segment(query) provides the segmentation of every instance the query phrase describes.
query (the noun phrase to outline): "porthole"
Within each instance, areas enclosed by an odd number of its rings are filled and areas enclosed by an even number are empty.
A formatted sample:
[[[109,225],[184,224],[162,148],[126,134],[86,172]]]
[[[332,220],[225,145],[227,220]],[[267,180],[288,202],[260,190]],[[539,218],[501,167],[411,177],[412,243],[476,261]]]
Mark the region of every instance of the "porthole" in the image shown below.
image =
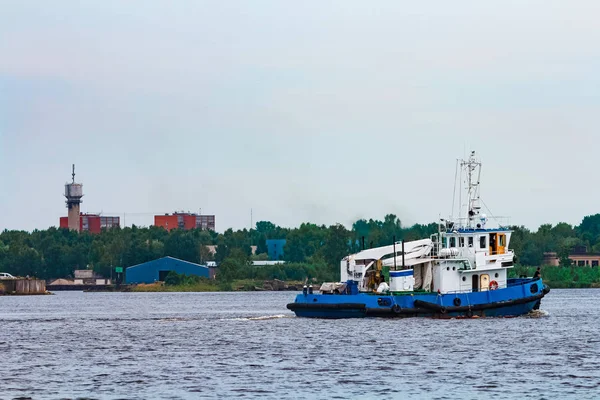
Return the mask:
[[[498,278],[499,276],[499,274],[497,273],[495,273],[495,278]]]
[[[462,278],[462,281],[466,281],[466,277],[464,275]]]
[[[538,292],[539,290],[538,286],[535,282],[534,284],[530,286],[530,290],[532,294],[534,294]]]
[[[455,271],[456,269],[456,267],[453,267],[452,270]]]
[[[447,271],[451,270],[450,269],[450,267],[447,267]]]

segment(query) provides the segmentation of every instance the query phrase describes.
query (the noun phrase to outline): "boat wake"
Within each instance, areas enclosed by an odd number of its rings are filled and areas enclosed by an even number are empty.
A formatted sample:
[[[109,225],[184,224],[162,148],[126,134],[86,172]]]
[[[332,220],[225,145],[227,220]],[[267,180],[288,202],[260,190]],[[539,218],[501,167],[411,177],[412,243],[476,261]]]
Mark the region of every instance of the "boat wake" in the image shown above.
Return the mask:
[[[542,310],[532,310],[532,311],[528,313],[525,317],[530,318],[541,318],[550,316],[550,313],[546,311]]]
[[[178,322],[190,320],[189,318],[174,317],[171,317],[167,318],[159,318],[157,319],[158,321],[163,323],[174,322]]]
[[[259,321],[270,320],[288,318],[293,318],[296,316],[292,315],[285,315],[282,314],[278,315],[272,315],[253,317],[245,317],[228,319],[228,320],[235,321]]]

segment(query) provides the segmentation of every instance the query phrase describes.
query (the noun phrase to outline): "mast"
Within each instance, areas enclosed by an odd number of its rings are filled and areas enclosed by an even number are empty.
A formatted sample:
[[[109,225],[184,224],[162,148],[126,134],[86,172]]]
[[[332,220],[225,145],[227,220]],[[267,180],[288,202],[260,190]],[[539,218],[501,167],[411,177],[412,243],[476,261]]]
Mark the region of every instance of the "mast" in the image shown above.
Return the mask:
[[[476,157],[475,151],[472,151],[468,160],[461,160],[461,168],[466,172],[467,184],[466,190],[467,192],[467,210],[466,227],[472,229],[476,227],[479,217],[481,208],[480,195],[481,162]]]

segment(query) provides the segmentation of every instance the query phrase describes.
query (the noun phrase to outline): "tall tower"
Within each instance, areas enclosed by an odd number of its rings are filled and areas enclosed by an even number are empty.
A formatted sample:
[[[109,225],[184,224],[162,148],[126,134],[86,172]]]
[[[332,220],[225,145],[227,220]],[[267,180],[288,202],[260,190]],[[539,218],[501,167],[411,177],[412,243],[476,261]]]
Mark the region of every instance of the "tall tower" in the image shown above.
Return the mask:
[[[84,185],[75,182],[75,166],[73,163],[72,178],[72,183],[65,184],[65,191],[66,203],[68,210],[68,225],[69,229],[79,232],[80,230],[80,205],[82,202],[81,198],[83,197],[82,186]]]

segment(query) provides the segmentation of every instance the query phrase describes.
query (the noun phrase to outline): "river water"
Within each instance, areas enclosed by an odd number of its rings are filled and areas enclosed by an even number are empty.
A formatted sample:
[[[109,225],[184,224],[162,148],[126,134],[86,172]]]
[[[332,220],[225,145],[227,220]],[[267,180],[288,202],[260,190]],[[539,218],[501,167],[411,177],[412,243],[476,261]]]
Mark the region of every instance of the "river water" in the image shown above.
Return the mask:
[[[542,311],[531,317],[504,319],[438,320],[416,318],[401,320],[374,319],[352,320],[319,320],[296,318],[284,306],[296,296],[289,292],[229,293],[94,293],[60,292],[53,296],[0,297],[0,399],[27,398],[41,399],[78,398],[119,399],[186,398],[428,398],[446,399],[499,397],[516,399],[565,398],[600,398],[600,290],[573,290],[552,290],[542,302]]]

